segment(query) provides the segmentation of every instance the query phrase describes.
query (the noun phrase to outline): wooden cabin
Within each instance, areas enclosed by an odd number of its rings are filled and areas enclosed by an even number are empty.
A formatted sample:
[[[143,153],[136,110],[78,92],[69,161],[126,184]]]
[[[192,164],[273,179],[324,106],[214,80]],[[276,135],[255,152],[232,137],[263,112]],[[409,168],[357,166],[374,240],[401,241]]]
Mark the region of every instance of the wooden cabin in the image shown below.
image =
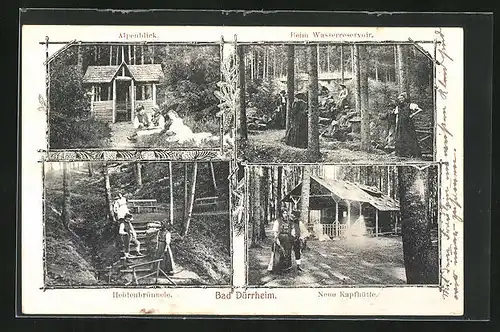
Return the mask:
[[[381,192],[376,188],[341,180],[325,179],[315,176],[311,176],[309,206],[310,211],[309,218],[309,229],[316,223],[320,223],[323,228],[323,234],[327,234],[331,237],[339,236],[354,224],[361,220],[367,230],[377,236],[381,233],[393,233],[397,228],[397,220],[399,216],[399,202]],[[289,202],[298,207],[302,188],[302,182],[295,187],[281,200],[284,202]]]
[[[347,71],[344,74],[344,79],[342,82],[342,74],[339,72],[324,72],[318,74],[318,82],[319,86],[327,89],[332,92],[337,92],[339,89],[339,84],[345,84],[352,79],[353,76],[351,72]],[[295,91],[301,91],[307,89],[309,77],[307,73],[295,74],[295,83],[299,85],[295,87]],[[286,75],[278,79],[282,86],[282,87],[286,87],[287,80]]]
[[[134,112],[136,108],[142,105],[147,109],[151,109],[156,102],[157,86],[163,78],[163,73],[161,65],[157,64],[127,65],[124,61],[120,65],[100,66],[89,66],[87,69],[83,78],[83,82],[91,91],[92,96],[91,103],[91,114],[96,118],[104,121],[113,123],[121,121],[132,121],[135,115]]]

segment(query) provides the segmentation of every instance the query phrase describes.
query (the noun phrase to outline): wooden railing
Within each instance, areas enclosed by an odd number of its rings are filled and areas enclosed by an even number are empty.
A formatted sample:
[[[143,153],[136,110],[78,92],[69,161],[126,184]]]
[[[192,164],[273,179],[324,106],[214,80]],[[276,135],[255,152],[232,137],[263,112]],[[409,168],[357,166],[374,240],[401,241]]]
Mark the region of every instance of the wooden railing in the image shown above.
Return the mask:
[[[133,276],[133,280],[127,283],[126,285],[130,285],[133,281],[136,285],[139,285],[139,280],[155,275],[157,280],[159,276],[160,270],[160,263],[163,259],[160,258],[155,260],[131,265],[128,268],[132,270]],[[139,268],[143,266],[150,265],[150,264],[154,264],[155,265],[153,268],[151,273],[146,274],[139,277],[137,274]]]
[[[322,232],[323,234],[328,236],[331,238],[337,237],[341,237],[345,236],[345,233],[348,228],[348,224],[333,223],[331,224],[321,224],[322,228]],[[314,234],[314,223],[308,223],[307,226],[308,231],[312,234]]]

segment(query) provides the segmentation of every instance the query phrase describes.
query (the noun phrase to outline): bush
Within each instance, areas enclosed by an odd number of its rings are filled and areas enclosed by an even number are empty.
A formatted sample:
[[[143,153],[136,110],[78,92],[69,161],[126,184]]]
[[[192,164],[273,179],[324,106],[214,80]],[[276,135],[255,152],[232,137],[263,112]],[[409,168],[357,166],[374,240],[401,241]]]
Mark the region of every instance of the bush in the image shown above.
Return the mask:
[[[255,80],[248,83],[246,91],[247,95],[247,104],[251,105],[257,109],[257,116],[268,115],[268,116],[274,112],[277,107],[276,103],[277,97],[277,88],[276,84],[272,81]]]

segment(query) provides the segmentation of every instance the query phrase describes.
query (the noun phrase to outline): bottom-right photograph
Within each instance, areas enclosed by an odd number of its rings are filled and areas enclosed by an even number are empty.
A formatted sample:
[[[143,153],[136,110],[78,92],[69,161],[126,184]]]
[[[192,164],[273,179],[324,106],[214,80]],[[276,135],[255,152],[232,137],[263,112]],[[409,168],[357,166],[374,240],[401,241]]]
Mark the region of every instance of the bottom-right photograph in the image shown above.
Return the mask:
[[[415,165],[369,165],[365,166],[343,165],[310,165],[246,166],[246,187],[247,285],[254,287],[333,287],[382,285],[439,285],[439,195],[438,180],[440,169],[439,164],[419,164]]]

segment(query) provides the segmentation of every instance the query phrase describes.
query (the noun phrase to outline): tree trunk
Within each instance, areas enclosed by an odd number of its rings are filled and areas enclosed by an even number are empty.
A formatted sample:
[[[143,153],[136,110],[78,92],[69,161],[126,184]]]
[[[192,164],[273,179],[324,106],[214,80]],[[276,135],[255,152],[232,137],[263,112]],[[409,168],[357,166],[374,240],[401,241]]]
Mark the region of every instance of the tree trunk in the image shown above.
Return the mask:
[[[263,167],[263,183],[264,189],[263,193],[264,211],[263,220],[264,218],[262,225],[267,225],[269,220],[269,168],[267,167]],[[263,238],[265,237],[265,229],[266,228],[262,227],[264,229]]]
[[[113,210],[113,204],[111,190],[109,174],[108,168],[106,164],[104,164],[103,169],[103,174],[105,182],[105,194],[106,202],[108,213],[108,217],[110,221],[115,221]]]
[[[310,184],[310,178],[311,170],[310,165],[303,165],[302,184],[301,192],[300,207],[300,221],[304,226],[308,226],[309,218]]]
[[[93,166],[91,162],[89,162],[87,163],[88,171],[88,176],[91,177],[95,174],[94,173]]]
[[[340,62],[341,80],[341,81],[343,85],[345,80],[344,75],[344,58],[343,49],[343,45],[340,45]]]
[[[111,44],[110,49],[110,53],[109,51],[110,56],[109,61],[109,65],[110,65],[114,64],[112,62],[113,49],[113,47]]]
[[[184,195],[183,214],[183,224],[185,224],[187,220],[188,214],[189,198],[188,179],[188,164],[186,161],[184,164]]]
[[[379,79],[378,70],[378,66],[376,63],[375,68],[375,81],[377,81],[378,83]]]
[[[196,188],[197,168],[197,164],[195,161],[193,171],[191,191],[190,196],[188,212],[187,219],[184,226],[183,236],[186,236],[188,232],[192,215],[193,208],[194,204],[195,192]]]
[[[326,57],[327,63],[327,72],[330,72],[331,71],[330,62],[330,58],[331,54],[330,49],[330,45],[327,45],[327,50],[326,54],[327,53]]]
[[[77,65],[80,70],[83,71],[83,50],[81,45],[78,46],[77,61]]]
[[[261,233],[261,228],[263,224],[262,222],[261,199],[261,195],[260,177],[258,172],[259,168],[257,167],[253,167],[254,183],[254,189],[253,187],[254,195],[254,205],[253,203],[254,210],[254,214],[253,212],[254,217],[255,231],[254,235],[255,239],[255,242],[259,242],[262,240]]]
[[[287,48],[287,94],[286,117],[286,130],[288,131],[290,127],[290,118],[291,110],[294,98],[294,94],[295,72],[294,73],[295,68],[294,64],[295,60],[295,49],[294,45],[288,45]]]
[[[244,51],[244,46],[240,44],[237,48],[237,62],[239,77],[239,91],[238,100],[239,118],[240,134],[240,138],[245,141],[248,139],[247,126],[246,106],[245,93],[245,85],[246,87],[245,78]]]
[[[409,95],[409,83],[408,76],[407,51],[407,46],[403,45],[397,45],[398,65],[398,82],[399,92],[405,92]]]
[[[131,59],[131,45],[128,45],[128,63],[129,65],[132,64]]]
[[[70,170],[68,170],[68,166],[69,166],[67,162],[63,162],[63,200],[62,219],[63,225],[67,230],[70,221],[71,207],[70,187],[70,183],[71,179]]]
[[[308,63],[309,81],[308,115],[308,157],[309,161],[317,161],[320,159],[319,136],[319,119],[318,96],[318,60],[317,46],[309,46],[309,59]]]
[[[140,188],[142,185],[142,166],[140,162],[136,162],[136,183],[138,188]]]
[[[170,215],[169,213],[170,222],[173,223],[174,221],[174,215],[173,188],[173,177],[172,162],[169,162],[169,199],[170,197],[169,205],[169,209]]]
[[[437,252],[434,252],[431,241],[431,236],[432,220],[429,218],[428,207],[429,191],[427,179],[428,173],[428,168],[420,171],[416,167],[410,166],[403,166],[398,168],[399,196],[400,202],[401,224],[405,270],[408,284],[429,284],[438,282],[438,265]]]
[[[250,75],[252,81],[254,78],[254,50],[252,47],[250,50]]]
[[[369,99],[368,76],[368,60],[366,46],[358,46],[358,54],[360,65],[359,70],[361,97],[361,149],[364,151],[369,151],[371,146],[370,133],[370,120]]]
[[[277,176],[276,197],[276,202],[275,207],[276,205],[275,215],[277,219],[278,217],[280,221],[281,220],[281,216],[282,202],[281,203],[282,197],[282,182],[283,166],[278,166],[277,169]]]

